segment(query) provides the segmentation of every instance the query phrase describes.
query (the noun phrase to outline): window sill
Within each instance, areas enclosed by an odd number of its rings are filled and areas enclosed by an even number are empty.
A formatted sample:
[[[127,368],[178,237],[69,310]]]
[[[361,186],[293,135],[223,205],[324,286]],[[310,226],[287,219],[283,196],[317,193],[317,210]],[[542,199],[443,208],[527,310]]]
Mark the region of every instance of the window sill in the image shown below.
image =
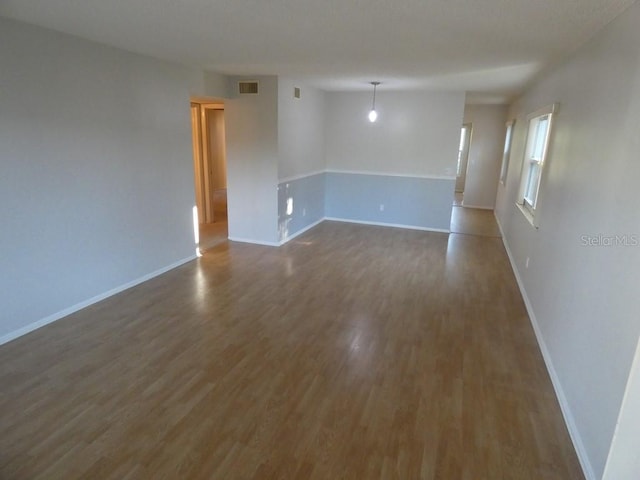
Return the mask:
[[[526,208],[525,208],[523,204],[516,202],[516,205],[520,211],[531,225],[533,227],[537,230],[539,228],[536,222],[535,218],[530,211]]]

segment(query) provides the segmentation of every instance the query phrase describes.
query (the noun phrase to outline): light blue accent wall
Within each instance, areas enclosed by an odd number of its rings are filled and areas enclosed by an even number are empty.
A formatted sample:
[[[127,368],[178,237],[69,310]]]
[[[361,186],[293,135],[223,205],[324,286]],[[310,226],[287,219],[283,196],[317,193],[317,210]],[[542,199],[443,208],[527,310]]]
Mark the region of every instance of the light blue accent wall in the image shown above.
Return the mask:
[[[279,239],[282,242],[324,218],[325,198],[325,173],[320,173],[291,181],[282,182],[278,186],[278,199]],[[293,204],[293,212],[287,216],[287,201],[291,197]]]
[[[411,177],[328,172],[326,176],[325,205],[325,217],[345,220],[378,223],[448,231],[450,227],[452,204],[455,183],[455,179],[421,178]],[[382,204],[385,210],[379,209]]]

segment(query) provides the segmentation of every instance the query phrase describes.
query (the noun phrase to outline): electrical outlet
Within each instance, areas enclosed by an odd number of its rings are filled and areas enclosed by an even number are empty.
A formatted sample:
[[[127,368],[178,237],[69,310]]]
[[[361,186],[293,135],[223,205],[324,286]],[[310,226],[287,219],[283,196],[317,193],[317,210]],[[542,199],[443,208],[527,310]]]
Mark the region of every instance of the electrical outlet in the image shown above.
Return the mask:
[[[380,204],[379,209],[381,212],[384,211],[385,207],[384,204]]]
[[[306,216],[306,208],[303,208],[302,213],[303,217]]]

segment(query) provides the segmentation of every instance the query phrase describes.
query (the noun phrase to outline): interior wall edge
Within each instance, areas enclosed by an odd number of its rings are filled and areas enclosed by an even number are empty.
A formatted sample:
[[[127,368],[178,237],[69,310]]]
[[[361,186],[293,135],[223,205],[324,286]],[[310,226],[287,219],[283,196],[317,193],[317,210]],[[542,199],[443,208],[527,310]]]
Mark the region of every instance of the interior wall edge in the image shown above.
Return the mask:
[[[327,220],[325,216],[298,231],[288,236],[281,240],[279,246],[281,246],[287,243],[317,226],[326,220]]]

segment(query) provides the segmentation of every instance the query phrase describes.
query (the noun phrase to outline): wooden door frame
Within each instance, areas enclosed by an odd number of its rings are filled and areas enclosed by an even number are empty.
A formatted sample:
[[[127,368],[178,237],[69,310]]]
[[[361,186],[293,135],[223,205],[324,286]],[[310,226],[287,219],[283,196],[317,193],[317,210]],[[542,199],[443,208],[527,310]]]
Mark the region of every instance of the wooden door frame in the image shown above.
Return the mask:
[[[210,110],[224,110],[224,106],[223,102],[207,100],[200,98],[191,98],[191,108],[197,107],[198,111],[197,126],[198,132],[193,131],[194,153],[194,171],[196,195],[200,201],[202,207],[199,212],[198,216],[201,223],[213,223],[214,221],[212,168],[210,156],[211,151],[208,120],[207,113]],[[200,182],[198,182],[198,172],[199,176]],[[195,141],[197,136],[199,141]]]
[[[200,104],[201,110],[201,123],[200,121],[202,136],[203,158],[204,179],[205,193],[204,197],[206,204],[206,223],[212,223],[215,221],[214,208],[213,169],[211,159],[211,145],[209,119],[207,115],[208,111],[213,110],[224,110],[224,103],[214,103]]]
[[[193,163],[194,173],[194,178],[195,198],[198,209],[198,223],[206,223],[206,205],[204,195],[205,188],[204,185],[203,155],[202,146],[201,110],[200,104],[196,102],[191,102],[190,107],[190,111],[192,131]]]

